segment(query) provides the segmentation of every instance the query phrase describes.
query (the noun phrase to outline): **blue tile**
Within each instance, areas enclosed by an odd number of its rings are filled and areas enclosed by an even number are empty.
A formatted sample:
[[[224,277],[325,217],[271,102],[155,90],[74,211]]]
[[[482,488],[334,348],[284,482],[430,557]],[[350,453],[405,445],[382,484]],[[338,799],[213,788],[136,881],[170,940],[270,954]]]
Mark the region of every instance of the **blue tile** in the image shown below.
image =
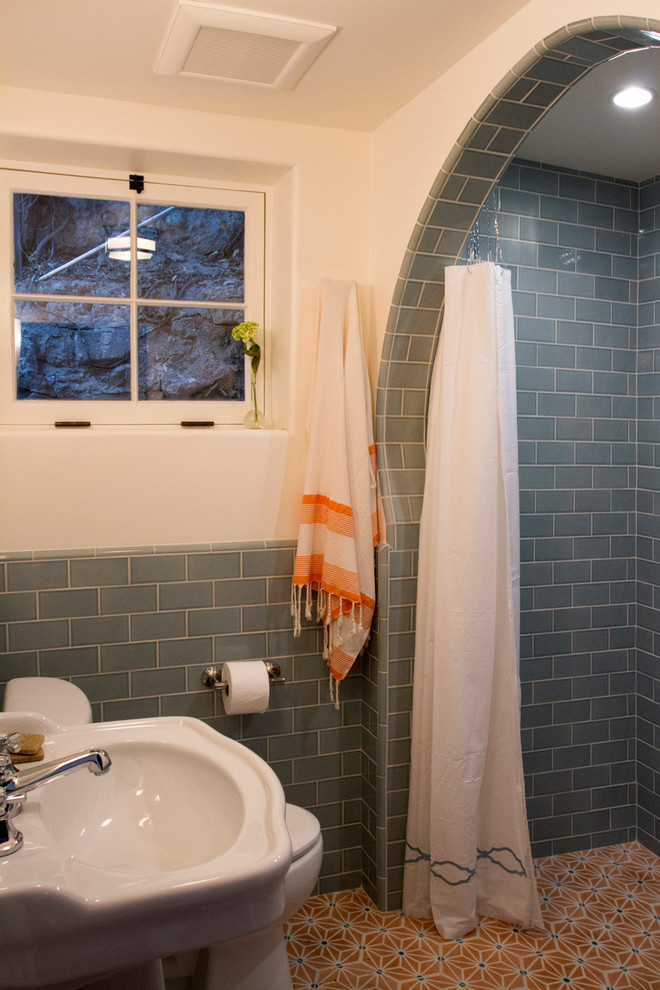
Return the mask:
[[[610,276],[612,273],[612,259],[611,255],[603,253],[579,250],[576,259],[576,265],[578,273],[590,274],[602,276]],[[596,282],[595,289],[597,297],[599,294],[599,289],[598,282]],[[624,301],[628,300],[627,294]]]
[[[572,272],[576,270],[576,253],[574,249],[570,248],[555,247],[547,245],[539,245],[538,252],[538,263],[541,268],[552,269],[556,269],[563,272]]]
[[[597,205],[590,203],[578,202],[578,222],[585,225],[612,229],[614,226],[614,210],[608,206]]]
[[[577,585],[573,587],[573,604],[576,606],[587,606],[605,604],[609,601],[609,586],[606,584],[590,584],[586,585]]]
[[[558,229],[558,244],[563,247],[572,247],[583,248],[588,250],[594,248],[595,240],[595,233],[593,228],[580,226],[573,224],[560,223]]]
[[[626,231],[633,233],[637,232],[639,220],[637,211],[632,210],[614,209],[614,228],[619,230]]]
[[[534,606],[538,609],[550,609],[568,607],[572,601],[572,590],[570,586],[565,585],[548,587],[549,586],[538,587],[534,589]]]
[[[77,618],[71,620],[71,645],[90,645],[94,644],[124,642],[128,640],[129,621],[127,616],[105,616],[101,617]]]
[[[593,427],[591,419],[567,418],[562,418],[557,420],[556,438],[559,440],[580,440],[587,441],[593,439]]]
[[[613,372],[611,373],[595,371],[593,376],[594,386],[594,392],[598,394],[619,395],[627,395],[629,387],[629,383],[627,374]]]
[[[591,515],[587,514],[575,514],[574,513],[559,516],[556,521],[555,530],[557,536],[582,536],[591,534]]]
[[[502,188],[500,196],[500,210],[504,213],[512,213],[523,216],[534,217],[539,217],[539,195],[506,188]]]
[[[638,264],[636,258],[617,256],[613,256],[612,261],[612,276],[616,278],[628,279],[633,282],[636,281],[638,273]]]
[[[156,587],[147,585],[142,586],[128,585],[129,586],[105,587],[100,589],[101,614],[109,614],[128,613],[142,611],[154,611],[157,606],[157,598]]]
[[[173,639],[182,638],[186,632],[186,613],[182,611],[176,612],[144,613],[131,615],[131,634],[130,638],[132,641],[145,640]],[[198,635],[203,634],[192,628],[192,617],[198,615],[205,610],[191,612],[191,624],[190,635]]]
[[[560,271],[557,276],[558,280],[558,293],[562,295],[588,298],[592,298],[595,293],[595,288],[594,277],[586,274],[577,274],[572,272]]]
[[[558,467],[556,470],[556,486],[559,488],[588,488],[592,486],[593,479],[592,474],[592,468],[587,466],[581,466],[579,467]]]
[[[600,323],[609,322],[611,311],[610,303],[599,299],[577,299],[576,304],[576,316],[577,320],[587,322],[596,322]]]
[[[175,581],[184,579],[186,559],[182,553],[178,555],[153,555],[132,557],[130,561],[132,583],[147,583],[163,581]]]
[[[575,494],[575,510],[578,512],[586,512],[595,513],[609,511],[611,500],[609,491],[595,490],[589,490],[587,491],[577,491]]]
[[[582,371],[558,369],[556,379],[556,387],[558,392],[574,392],[587,393],[592,392],[593,388],[592,376],[590,372]]]
[[[72,559],[70,563],[71,587],[125,585],[128,580],[128,557],[122,556],[88,559]]]
[[[526,466],[520,468],[519,475],[520,485],[521,489],[530,489],[554,487],[555,473],[553,467],[546,467]]]
[[[613,301],[611,307],[611,319],[613,324],[629,327],[636,325],[636,306],[632,303],[624,303]]]
[[[517,335],[519,340],[552,342],[555,338],[555,326],[553,321],[548,319],[542,319],[522,316],[517,319]]]
[[[528,292],[516,292],[512,292],[513,302],[513,308],[515,316],[536,316],[536,295]]]
[[[554,564],[554,577],[556,582],[561,583],[571,583],[582,582],[590,580],[591,574],[591,568],[588,561],[574,560],[565,562],[558,562]]]
[[[596,184],[593,179],[570,174],[560,174],[559,194],[564,197],[591,202],[595,202],[596,198]]]
[[[574,509],[574,496],[572,492],[560,491],[538,491],[536,497],[536,503],[537,511],[543,512],[562,513],[572,513]]]
[[[542,416],[573,417],[576,411],[576,404],[575,396],[564,393],[560,394],[554,393],[540,393],[538,397],[538,413]]]
[[[550,170],[538,169],[525,166],[521,166],[520,171],[519,180],[521,189],[549,195],[557,195],[559,187],[559,178],[558,173]]]
[[[17,622],[9,623],[8,630],[9,649],[13,652],[21,652],[69,646],[69,625],[68,620],[51,620],[47,621]]]
[[[570,297],[539,295],[538,300],[538,315],[541,317],[548,317],[553,319],[572,320],[575,315],[575,301]]]
[[[577,202],[569,199],[541,196],[539,215],[544,218],[575,223],[577,222]]]
[[[609,444],[593,442],[589,443],[584,443],[578,442],[576,445],[575,457],[578,464],[607,465],[611,460],[611,448]]]
[[[522,391],[545,392],[550,391],[554,391],[555,383],[555,373],[553,369],[524,367],[517,370],[517,387]]]
[[[553,568],[551,563],[541,562],[526,562],[521,564],[521,584],[526,587],[530,586],[551,585],[553,578]]]
[[[514,265],[529,266],[535,265],[537,261],[537,247],[535,243],[531,242],[525,242],[518,240],[503,239],[501,241],[502,259],[504,264],[510,266]]]
[[[518,422],[518,435],[520,440],[535,440],[539,439],[550,440],[554,438],[554,420],[550,418],[534,417],[519,417]]]
[[[630,234],[614,230],[597,229],[596,234],[596,248],[598,251],[607,252],[614,254],[631,255],[633,241]]]
[[[593,396],[585,395],[577,396],[577,416],[590,417],[607,418],[612,416],[612,399],[604,395]]]
[[[596,198],[597,202],[626,209],[630,209],[632,205],[631,198],[633,191],[636,191],[636,187],[618,183],[603,181],[596,181]]]
[[[610,278],[597,276],[595,280],[595,292],[598,299],[616,301],[620,303],[626,303],[630,301],[631,291],[629,279],[615,278]]]
[[[520,267],[518,271],[518,287],[520,291],[535,292],[555,293],[557,285],[557,276],[556,272],[535,268]]]
[[[575,448],[573,443],[567,442],[560,442],[540,441],[537,445],[537,463],[542,464],[571,464],[575,463]]]
[[[537,539],[535,547],[535,555],[537,561],[546,561],[569,560],[572,558],[573,550],[573,541],[568,538],[553,538],[551,539]]]
[[[38,590],[48,588],[65,588],[68,584],[67,561],[63,560],[49,561],[7,562],[7,590],[12,591],[19,591]]]
[[[37,598],[34,592],[12,592],[0,594],[0,622],[23,620],[36,619],[37,615]],[[53,616],[42,616],[52,618]]]
[[[532,218],[522,217],[520,221],[520,239],[527,241],[533,241],[539,244],[543,244],[556,245],[558,240],[558,231],[556,222],[537,218]]]

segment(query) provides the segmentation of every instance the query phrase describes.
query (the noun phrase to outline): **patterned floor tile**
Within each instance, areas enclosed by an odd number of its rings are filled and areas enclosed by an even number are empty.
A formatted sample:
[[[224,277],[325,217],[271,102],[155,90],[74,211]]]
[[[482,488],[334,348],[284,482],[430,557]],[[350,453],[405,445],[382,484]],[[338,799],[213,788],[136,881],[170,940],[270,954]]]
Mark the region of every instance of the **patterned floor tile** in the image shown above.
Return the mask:
[[[545,930],[523,931],[493,918],[481,918],[477,930],[462,939],[442,940],[431,920],[407,918],[400,912],[380,912],[362,890],[310,898],[287,925],[286,936],[294,990],[660,990],[660,860],[638,843],[624,845],[540,859],[535,866]]]

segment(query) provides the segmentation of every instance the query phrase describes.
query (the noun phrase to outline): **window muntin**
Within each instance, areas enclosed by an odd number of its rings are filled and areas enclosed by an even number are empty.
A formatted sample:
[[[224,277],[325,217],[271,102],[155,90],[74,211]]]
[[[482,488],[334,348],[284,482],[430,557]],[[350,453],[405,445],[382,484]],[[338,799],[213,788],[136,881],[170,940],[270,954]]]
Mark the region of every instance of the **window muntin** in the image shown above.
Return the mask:
[[[250,405],[249,372],[240,343],[231,339],[231,327],[247,318],[263,324],[264,264],[264,193],[148,183],[141,198],[126,191],[126,180],[83,179],[56,175],[5,173],[10,216],[14,216],[13,238],[16,279],[12,313],[14,330],[4,342],[2,419],[6,423],[51,423],[57,420],[88,420],[93,423],[178,423],[182,420],[200,419],[229,424],[241,422]],[[126,261],[112,259],[109,253],[128,228],[130,244]],[[39,220],[32,234],[24,216],[31,211]],[[157,247],[143,260],[141,238]],[[65,216],[67,208],[79,222],[70,223]],[[265,375],[259,375],[262,402]],[[44,362],[57,362],[44,374]]]

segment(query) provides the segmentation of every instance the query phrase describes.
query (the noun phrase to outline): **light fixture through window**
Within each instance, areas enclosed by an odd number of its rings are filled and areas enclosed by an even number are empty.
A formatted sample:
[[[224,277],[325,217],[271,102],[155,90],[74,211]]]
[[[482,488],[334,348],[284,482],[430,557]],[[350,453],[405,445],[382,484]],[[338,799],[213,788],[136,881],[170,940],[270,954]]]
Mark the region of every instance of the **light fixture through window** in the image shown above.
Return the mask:
[[[646,87],[632,86],[624,89],[616,93],[612,96],[612,101],[616,106],[627,109],[635,109],[645,105],[652,101],[656,95],[654,91]]]
[[[114,260],[120,260],[131,261],[131,251],[130,236],[109,237],[106,242],[106,250],[110,258]],[[149,238],[137,237],[137,260],[147,260],[151,258],[155,252],[156,246],[156,241]]]

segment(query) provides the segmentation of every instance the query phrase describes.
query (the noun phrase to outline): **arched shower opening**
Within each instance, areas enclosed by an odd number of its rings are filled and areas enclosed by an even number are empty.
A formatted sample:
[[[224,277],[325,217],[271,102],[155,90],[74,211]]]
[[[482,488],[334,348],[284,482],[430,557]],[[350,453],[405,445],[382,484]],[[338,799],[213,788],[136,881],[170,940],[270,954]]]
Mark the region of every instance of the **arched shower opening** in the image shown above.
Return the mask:
[[[415,226],[397,283],[383,347],[377,397],[376,428],[381,489],[387,526],[387,545],[380,548],[377,557],[379,611],[370,653],[364,724],[365,776],[369,784],[365,796],[365,885],[380,907],[394,908],[400,905],[407,797],[407,755],[411,693],[417,544],[424,479],[425,411],[433,357],[440,328],[444,294],[444,269],[459,259],[476,218],[525,137],[550,106],[593,67],[622,52],[659,44],[660,22],[631,17],[604,17],[569,25],[544,40],[521,60],[486,99],[464,130],[438,176]],[[630,682],[633,643],[621,633],[618,651],[616,634],[598,654],[626,654],[626,669],[611,671],[610,678],[620,675],[621,692]],[[629,742],[626,761],[616,759],[600,789],[626,786],[631,799],[636,780],[625,778],[630,769],[620,769],[621,781],[612,779],[612,767],[629,768],[633,756]],[[553,665],[568,664],[574,652],[536,657],[544,672],[543,683],[550,683],[555,675]],[[610,817],[612,837],[632,835],[629,809]],[[638,821],[649,842],[660,835],[660,827],[643,808]],[[551,789],[553,773],[574,772],[581,768],[545,766],[540,756],[538,769]],[[570,816],[603,810],[594,808],[550,815],[568,829]],[[600,742],[620,744],[620,740],[587,741],[592,756]],[[628,691],[628,719],[634,696],[634,684]]]

